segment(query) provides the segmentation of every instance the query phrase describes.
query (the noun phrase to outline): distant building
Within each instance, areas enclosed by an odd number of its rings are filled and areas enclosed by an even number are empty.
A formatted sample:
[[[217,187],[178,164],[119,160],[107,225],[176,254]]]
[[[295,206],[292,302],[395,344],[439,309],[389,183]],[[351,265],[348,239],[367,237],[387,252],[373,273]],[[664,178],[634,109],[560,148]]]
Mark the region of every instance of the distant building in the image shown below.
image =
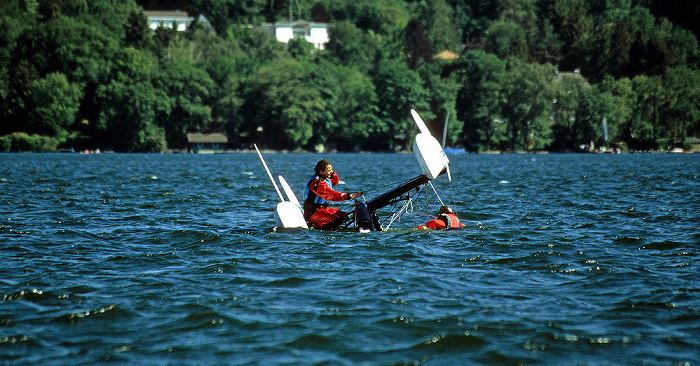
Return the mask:
[[[189,151],[193,153],[212,153],[225,151],[228,147],[228,139],[223,133],[210,133],[206,134],[200,133],[188,133],[187,136]]]
[[[320,23],[304,21],[296,21],[292,22],[263,23],[261,27],[266,30],[278,40],[283,43],[287,44],[292,39],[296,37],[302,37],[312,44],[318,49],[324,49],[326,44],[329,40],[327,31],[328,27],[328,23]]]
[[[576,80],[580,80],[585,87],[591,87],[590,83],[580,74],[580,69],[576,69],[572,72],[566,72],[556,71],[555,78],[555,82],[557,83],[561,83],[564,78],[570,78]]]
[[[434,56],[433,55],[433,59],[449,60],[453,60],[459,58],[459,55],[449,50],[444,50]]]
[[[144,11],[145,14],[148,20],[148,24],[150,28],[155,30],[159,27],[170,28],[174,28],[178,31],[186,31],[190,25],[195,19],[189,16],[187,12],[177,10],[173,11]]]
[[[689,137],[685,139],[685,142],[690,145],[690,152],[700,153],[700,138],[694,137]]]

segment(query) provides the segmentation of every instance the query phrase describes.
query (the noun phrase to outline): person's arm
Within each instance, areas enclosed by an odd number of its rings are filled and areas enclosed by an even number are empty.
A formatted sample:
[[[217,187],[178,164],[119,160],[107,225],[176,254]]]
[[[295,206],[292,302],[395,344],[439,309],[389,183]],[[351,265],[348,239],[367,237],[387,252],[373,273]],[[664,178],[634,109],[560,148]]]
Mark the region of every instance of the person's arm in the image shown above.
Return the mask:
[[[329,187],[325,181],[321,180],[318,185],[316,190],[313,190],[312,186],[313,182],[309,186],[318,196],[328,201],[341,201],[356,198],[363,194],[359,192],[350,193],[338,192]]]
[[[331,182],[331,187],[333,187],[339,183],[340,181],[338,174],[334,171],[329,179]],[[353,199],[362,196],[362,192],[355,192],[353,193],[347,194],[347,196],[342,200]]]
[[[425,226],[430,229],[436,230],[440,230],[445,228],[446,227],[445,223],[441,220],[437,219],[433,220],[429,220],[431,221],[426,222]]]
[[[335,172],[334,171],[331,175],[331,177],[329,178],[333,186],[337,185],[340,181],[338,174]]]
[[[321,180],[318,185],[317,189],[313,191],[320,197],[328,201],[341,201],[349,199],[349,194],[342,192],[338,192],[334,190],[330,187],[328,185],[325,181]]]

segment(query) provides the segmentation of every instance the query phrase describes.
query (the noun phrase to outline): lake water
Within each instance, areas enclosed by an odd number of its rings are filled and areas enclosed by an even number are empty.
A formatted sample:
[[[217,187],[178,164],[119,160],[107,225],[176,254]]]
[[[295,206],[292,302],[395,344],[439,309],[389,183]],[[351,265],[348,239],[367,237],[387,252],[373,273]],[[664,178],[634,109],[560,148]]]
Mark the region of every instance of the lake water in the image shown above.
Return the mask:
[[[467,227],[461,230],[436,232],[410,229],[425,220],[435,197],[417,199],[412,209],[386,231],[365,234],[298,230],[274,231],[273,207],[279,199],[255,153],[213,155],[158,155],[0,154],[0,365],[146,364],[151,365],[548,365],[700,365],[700,155],[450,155],[453,183],[441,176],[434,184],[443,201],[454,208]],[[343,181],[339,191],[364,191],[368,199],[420,173],[412,154],[264,154],[273,174],[283,174],[298,195],[319,158],[329,158]]]

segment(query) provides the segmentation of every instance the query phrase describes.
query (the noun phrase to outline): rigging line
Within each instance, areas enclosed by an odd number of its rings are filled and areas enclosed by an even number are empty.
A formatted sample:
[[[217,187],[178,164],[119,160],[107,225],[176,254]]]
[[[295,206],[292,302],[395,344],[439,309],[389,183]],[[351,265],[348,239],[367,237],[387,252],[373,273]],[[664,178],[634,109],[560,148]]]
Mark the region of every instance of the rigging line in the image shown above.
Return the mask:
[[[425,211],[429,213],[433,211],[432,207],[439,198],[436,193],[434,187],[433,190],[436,194],[436,195],[435,199],[434,197],[431,204],[430,200],[430,196],[428,193],[428,184],[426,183],[422,188],[426,191],[420,193],[425,193]],[[431,185],[432,187],[432,182]]]
[[[454,206],[456,205],[454,189],[454,181],[450,181],[449,183],[450,189],[451,202],[452,206]]]
[[[423,184],[419,190],[413,193],[413,195],[409,195],[406,201],[400,209],[396,210],[396,203],[392,209],[393,213],[391,217],[384,222],[389,222],[384,229],[388,229],[396,220],[400,220],[401,216],[405,213],[412,212],[414,213],[418,211],[415,210],[414,202],[418,203],[418,200],[423,193],[425,193],[426,188],[427,184]],[[427,193],[426,196],[427,199]]]
[[[407,205],[405,205],[399,209],[397,209],[397,204],[401,201],[395,201],[391,206],[389,210],[389,216],[383,220],[382,225],[386,229],[398,218],[402,215],[402,212]],[[424,183],[418,191],[408,193],[408,197],[401,200],[410,201],[417,201],[421,194],[422,194],[425,187]],[[411,202],[410,208],[415,211]],[[389,224],[385,223],[389,222]]]
[[[436,196],[432,203],[429,200],[429,196],[427,193],[427,184],[423,184],[419,190],[410,194],[401,208],[397,209],[397,202],[395,202],[390,211],[391,216],[384,220],[383,225],[384,229],[388,229],[396,220],[400,220],[403,215],[409,212],[414,213],[428,217],[433,217],[431,214],[417,211],[415,205],[422,199],[421,195],[425,195],[426,201],[426,209],[429,211],[433,211],[429,208],[436,203],[440,199],[436,192]]]
[[[394,222],[395,221],[400,218],[404,211],[408,212],[408,207],[410,206],[412,210],[413,208],[413,200],[409,197],[404,205],[392,215],[385,229],[389,229],[389,228]]]
[[[438,210],[440,206],[439,203],[436,208],[437,200],[438,199],[434,199],[433,202],[426,202],[424,215],[431,218],[436,218],[435,214]]]
[[[426,202],[425,203],[425,209],[427,213],[424,213],[424,215],[431,218],[435,218],[436,217],[434,213],[440,206],[444,206],[444,204],[437,193],[433,186],[433,189],[435,193],[435,197],[431,202],[428,194],[425,195]],[[427,187],[427,182],[426,185]],[[437,204],[437,209],[436,207]]]
[[[435,194],[441,205],[442,206],[444,206],[444,204],[438,193],[434,187],[432,183],[432,181],[429,181],[430,186],[433,190]]]

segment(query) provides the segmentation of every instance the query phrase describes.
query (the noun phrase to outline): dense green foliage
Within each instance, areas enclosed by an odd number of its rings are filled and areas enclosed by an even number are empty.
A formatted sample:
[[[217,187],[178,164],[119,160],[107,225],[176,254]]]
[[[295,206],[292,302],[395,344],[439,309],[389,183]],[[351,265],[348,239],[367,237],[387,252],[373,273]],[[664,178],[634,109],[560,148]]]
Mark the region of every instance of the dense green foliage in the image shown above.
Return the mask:
[[[198,20],[184,33],[162,27],[152,32],[142,9],[148,1],[120,0],[6,0],[0,2],[0,151],[50,151],[58,149],[103,149],[134,152],[186,149],[188,132],[225,132],[234,148],[248,148],[253,142],[275,149],[406,150],[416,130],[409,113],[412,107],[420,112],[436,136],[441,137],[445,118],[449,116],[447,146],[461,146],[470,151],[577,150],[583,145],[612,146],[634,149],[664,149],[683,145],[687,137],[700,136],[700,57],[697,34],[686,14],[700,9],[696,2],[667,1],[668,7],[649,0],[376,0],[191,0],[185,9],[193,15],[205,15],[215,31],[210,31]],[[300,37],[282,45],[264,30],[248,26],[267,21],[284,21],[290,18],[329,21],[330,42],[320,51]],[[446,49],[458,58],[435,58]],[[603,119],[609,136],[604,140]]]

